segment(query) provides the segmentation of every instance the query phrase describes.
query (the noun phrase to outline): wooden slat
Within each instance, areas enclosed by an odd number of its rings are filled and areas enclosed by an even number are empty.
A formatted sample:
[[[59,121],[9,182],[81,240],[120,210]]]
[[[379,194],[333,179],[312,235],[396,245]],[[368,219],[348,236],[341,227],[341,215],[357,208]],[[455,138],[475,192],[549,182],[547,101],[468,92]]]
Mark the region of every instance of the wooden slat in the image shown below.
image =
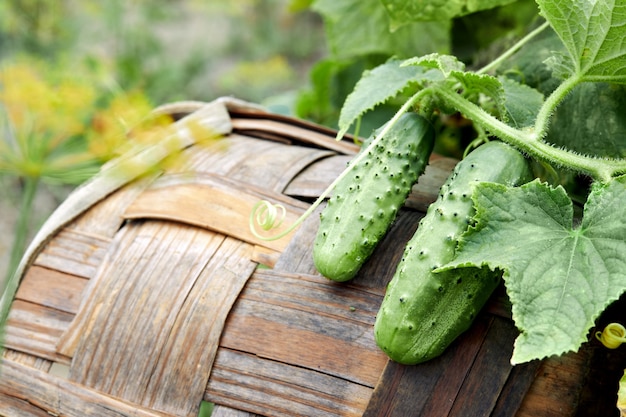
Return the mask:
[[[505,385],[502,390],[495,407],[490,417],[509,417],[513,414],[512,410],[519,410],[527,394],[530,387],[538,374],[538,370],[541,365],[541,361],[536,360],[529,363],[514,366]]]
[[[513,348],[513,343],[518,334],[511,321],[494,317],[486,337],[474,360],[471,371],[466,378],[449,414],[450,417],[460,417],[469,415],[490,417],[511,371],[510,359]],[[509,409],[510,414],[517,411]]]
[[[59,233],[44,247],[42,251],[35,260],[35,264],[41,266],[74,275],[80,276],[86,278],[90,278],[94,276],[97,269],[103,259],[110,241],[110,238],[82,232],[66,228]]]
[[[425,363],[412,366],[403,366],[390,362],[377,386],[367,410],[364,416],[378,416],[413,415],[424,417],[491,416],[510,416],[515,415],[530,384],[536,373],[537,364],[513,368],[509,362],[517,331],[510,320],[484,313],[479,316],[470,329],[458,339],[439,357]]]
[[[251,260],[267,267],[272,268],[274,267],[281,253],[262,246],[255,245]]]
[[[255,155],[255,158],[249,158],[245,163],[239,164],[229,171],[227,177],[261,187],[268,190],[282,193],[293,177],[303,170],[302,169],[318,160],[333,154],[332,152],[311,148],[295,146],[279,146],[274,143],[274,146],[266,152]]]
[[[220,348],[207,389],[206,400],[258,414],[276,416],[360,416],[371,395],[371,389],[340,378],[335,378],[315,370],[307,369],[281,362],[269,360],[241,352]]]
[[[354,159],[354,155],[345,155],[341,154],[326,158],[308,166],[292,179],[284,191],[284,193],[296,197],[317,198],[346,168],[350,160]]]
[[[307,166],[334,153],[318,149],[298,146],[286,146],[270,141],[265,141],[232,133],[231,136],[209,146],[198,145],[186,150],[182,157],[186,160],[185,169],[198,173],[210,173],[219,175],[251,185],[257,186],[271,191],[282,192],[294,176]]]
[[[255,417],[260,416],[256,414],[234,409],[229,407],[219,405],[215,404],[213,408],[211,415],[211,417]]]
[[[342,153],[353,153],[358,150],[358,147],[349,141],[336,141],[333,136],[307,128],[272,120],[255,118],[238,118],[232,120],[234,130],[242,131],[250,133],[253,132],[260,132],[271,133],[283,138],[292,138],[304,143],[315,145]]]
[[[165,414],[145,409],[136,405],[106,396],[99,392],[88,389],[83,386],[10,361],[4,361],[0,369],[2,376],[0,380],[0,395],[14,401],[6,415],[10,416],[11,409],[19,411],[13,416],[20,417],[27,416],[40,417],[45,414],[40,412],[44,409],[48,416],[81,417],[89,416],[108,417],[169,417]],[[0,405],[0,410],[6,406]]]
[[[129,185],[114,191],[104,199],[93,202],[91,206],[84,212],[70,223],[64,230],[71,232],[72,231],[88,236],[93,236],[112,239],[116,234],[125,220],[123,214],[126,209],[137,197],[147,187],[158,177],[158,174],[154,174],[133,182]]]
[[[58,232],[79,218],[96,204],[125,186],[149,174],[152,169],[174,153],[194,144],[197,138],[193,135],[200,130],[209,131],[213,134],[221,134],[230,133],[232,127],[229,116],[223,104],[213,103],[205,106],[198,111],[174,124],[170,132],[158,142],[146,145],[125,153],[122,157],[110,161],[102,167],[101,172],[73,191],[50,216],[34,236],[24,254],[15,272],[6,283],[4,292],[0,300],[0,308],[8,310],[23,274],[43,248]]]
[[[127,219],[151,218],[172,220],[213,230],[242,240],[249,243],[280,251],[290,242],[291,234],[276,240],[264,240],[253,235],[250,230],[250,215],[254,206],[261,200],[266,200],[274,204],[280,203],[285,206],[286,211],[285,226],[272,233],[278,233],[292,223],[308,208],[306,204],[282,195],[268,192],[220,177],[205,174],[192,177],[184,174],[164,176],[134,201],[124,214]]]
[[[225,238],[211,232],[186,226],[154,221],[144,223],[138,222],[130,224],[121,229],[113,243],[111,255],[106,259],[97,276],[91,280],[85,294],[82,306],[75,320],[59,342],[58,351],[72,358],[80,340],[84,337],[94,343],[98,341],[85,335],[103,335],[102,331],[112,332],[121,331],[123,326],[115,327],[118,321],[132,319],[124,308],[135,299],[131,298],[144,290],[146,297],[150,296],[150,290],[156,291],[148,300],[137,299],[141,302],[140,308],[149,300],[149,308],[159,301],[159,297],[163,296],[164,285],[173,286],[174,290],[169,295],[185,296],[177,286],[184,283],[189,287],[193,284],[193,280]],[[93,333],[94,321],[95,316],[104,321],[98,324],[102,329]],[[147,325],[147,323],[132,322],[126,324],[132,327],[126,331]],[[104,310],[110,321],[109,326],[104,318]],[[186,265],[178,266],[177,262],[188,261]],[[163,284],[155,283],[159,279],[163,279]],[[175,302],[169,297],[169,303]],[[161,310],[161,315],[167,313]],[[119,347],[125,347],[123,343]]]
[[[587,371],[587,362],[589,358],[584,354],[569,353],[558,357],[554,357],[544,360],[538,371],[538,376],[529,389],[528,393],[516,415],[518,417],[547,417],[560,416],[567,417],[575,415],[581,391]]]
[[[66,312],[19,300],[14,300],[4,330],[4,346],[22,352],[28,353],[38,357],[54,361],[67,362],[67,358],[57,355],[56,346],[62,334],[69,326],[74,315]]]
[[[332,282],[318,275],[294,274],[273,270],[258,270],[251,278],[240,295],[240,299],[250,300],[324,316],[336,317],[348,322],[357,321],[366,325],[373,325],[382,299],[380,295],[365,291],[359,287],[348,284],[340,284]]]
[[[319,215],[325,206],[323,202],[308,218],[304,220],[293,234],[290,243],[283,248],[281,256],[277,260],[274,268],[283,272],[300,273],[310,275],[320,274],[315,267],[312,256],[313,244],[320,222]]]
[[[348,286],[337,292],[333,283],[319,282],[339,297],[325,305],[321,287],[305,286],[312,289],[308,299],[304,290],[294,290],[294,280],[282,281],[277,279],[271,284],[272,292],[267,298],[262,296],[263,291],[253,291],[249,294],[246,288],[232,310],[222,335],[220,346],[252,353],[264,357],[319,371],[368,386],[374,386],[388,358],[376,346],[373,335],[373,324],[364,323],[363,315],[369,310],[373,310],[372,306],[364,307],[358,313],[355,308],[355,320],[346,319],[352,313],[350,307],[367,304],[361,291],[355,291],[353,297]],[[259,271],[250,279],[250,285],[266,276],[273,276]],[[381,301],[370,299],[375,306]],[[322,307],[312,308],[314,304]],[[374,317],[370,315],[369,322]]]
[[[366,385],[374,385],[386,361],[386,356],[374,346],[373,329],[362,326],[340,325],[338,320],[331,320],[327,318],[306,317],[303,313],[281,310],[276,307],[252,306],[248,302],[236,305],[236,310],[229,321],[229,328],[223,335],[220,345],[234,349],[251,352],[260,356],[318,370],[338,377],[345,378]],[[322,319],[329,323],[325,326],[315,326]],[[292,317],[291,322],[286,323],[288,315]],[[244,312],[245,307],[251,307]]]
[[[72,314],[77,314],[84,288],[87,286],[88,280],[84,278],[50,269],[37,266],[32,266],[27,272],[16,294],[16,299],[22,300]]]
[[[107,267],[101,270],[103,275],[96,277],[90,298],[75,321],[67,344],[59,349],[74,357],[70,374],[71,380],[129,401],[176,415],[185,416],[196,413],[206,385],[224,320],[240,290],[256,266],[250,259],[252,247],[238,241],[201,229],[173,223],[147,222],[128,225],[126,233],[116,243],[117,250]]]
[[[237,170],[240,165],[250,164],[254,165],[254,157],[251,155],[260,155],[269,153],[273,150],[277,149],[284,149],[285,147],[270,141],[259,140],[251,137],[238,134],[232,134],[219,141],[205,145],[191,147],[183,151],[182,156],[185,162],[184,169],[189,172],[211,174],[229,177],[229,174]],[[261,172],[254,176],[256,178],[245,178],[240,175],[237,179],[241,181],[254,181],[263,176],[265,172]]]
[[[243,109],[239,106],[234,107],[228,103],[227,107],[233,121],[240,119],[264,119],[282,123],[292,126],[298,127],[305,130],[320,133],[328,137],[331,141],[336,142],[337,130],[310,121],[276,113],[251,109],[249,108]],[[358,149],[354,135],[346,133],[342,141],[347,146]],[[295,143],[300,143],[311,144],[304,133],[293,137]],[[258,131],[262,131],[262,129],[255,129]],[[362,142],[362,137],[360,141]]]
[[[203,271],[187,297],[167,340],[163,347],[160,359],[151,375],[150,383],[146,390],[152,395],[147,396],[143,404],[152,408],[182,415],[197,415],[198,407],[208,381],[226,318],[241,289],[251,274],[256,265],[249,261],[251,248],[238,240],[227,238]]]
[[[51,361],[36,356],[6,348],[2,349],[2,357],[7,360],[14,362],[47,372],[49,371],[52,365]]]
[[[472,374],[475,370],[477,358],[485,346],[493,321],[490,317],[482,316],[475,321],[470,333],[466,334],[462,346],[458,343],[449,350],[446,360],[439,361],[442,371],[422,411],[422,416],[439,417],[453,415],[457,400],[463,402],[463,391],[467,389],[467,381],[472,379]],[[466,414],[480,416],[473,413],[474,409],[468,408]],[[481,401],[485,398],[480,395],[475,397],[475,400]]]
[[[4,394],[0,391],[0,415],[4,417],[51,417],[47,410],[38,407],[30,403],[26,400],[21,399]]]

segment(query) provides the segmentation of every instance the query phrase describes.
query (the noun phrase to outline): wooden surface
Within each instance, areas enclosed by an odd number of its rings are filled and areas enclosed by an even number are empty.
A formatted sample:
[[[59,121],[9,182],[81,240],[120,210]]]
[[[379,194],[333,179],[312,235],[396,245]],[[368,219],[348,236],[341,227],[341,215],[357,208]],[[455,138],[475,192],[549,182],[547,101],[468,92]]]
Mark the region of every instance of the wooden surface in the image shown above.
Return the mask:
[[[188,137],[179,142],[187,164],[131,182],[119,180],[90,195],[83,187],[51,217],[22,263],[23,271],[6,326],[0,384],[0,416],[196,416],[201,400],[216,402],[215,417],[294,416],[514,416],[527,417],[613,415],[610,379],[626,367],[624,349],[608,352],[592,340],[578,352],[514,367],[508,364],[516,332],[502,288],[494,295],[473,326],[438,359],[416,366],[402,366],[392,362],[376,347],[372,328],[379,305],[407,242],[456,161],[434,155],[390,231],[353,281],[337,284],[318,275],[310,254],[323,205],[287,238],[272,241],[256,238],[247,227],[250,209],[260,198],[287,206],[286,224],[293,222],[345,167],[358,148],[349,139],[336,143],[333,131],[301,121],[265,113],[255,106],[233,100],[219,100],[208,107],[196,102],[168,109],[183,118],[178,121],[183,132],[188,110],[193,123],[215,121],[227,136],[208,145]],[[603,320],[619,318],[624,306],[615,308]]]

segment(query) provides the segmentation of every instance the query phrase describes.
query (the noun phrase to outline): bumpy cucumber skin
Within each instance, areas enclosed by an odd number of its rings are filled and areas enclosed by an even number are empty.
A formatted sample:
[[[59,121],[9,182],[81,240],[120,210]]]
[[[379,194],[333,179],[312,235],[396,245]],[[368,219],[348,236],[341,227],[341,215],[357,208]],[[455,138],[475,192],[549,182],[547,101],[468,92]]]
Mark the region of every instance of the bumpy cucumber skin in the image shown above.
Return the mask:
[[[314,244],[313,257],[316,268],[323,275],[331,280],[343,282],[353,278],[372,253],[378,243],[395,219],[398,211],[405,201],[413,185],[424,171],[433,148],[435,137],[433,128],[427,120],[414,113],[406,113],[400,117],[377,146],[355,165],[350,174],[337,184],[327,205],[320,215],[320,225]],[[362,153],[376,136],[373,134],[362,146]]]
[[[518,151],[501,142],[489,142],[479,147],[458,163],[453,172],[442,187],[438,198],[428,209],[415,234],[407,244],[401,261],[388,287],[376,319],[374,328],[376,343],[391,359],[403,364],[415,364],[429,360],[439,355],[463,332],[469,327],[500,281],[500,273],[483,268],[463,268],[437,273],[431,271],[453,260],[457,239],[467,228],[474,211],[470,196],[472,183],[479,181],[495,182],[513,186],[533,180],[530,165]]]

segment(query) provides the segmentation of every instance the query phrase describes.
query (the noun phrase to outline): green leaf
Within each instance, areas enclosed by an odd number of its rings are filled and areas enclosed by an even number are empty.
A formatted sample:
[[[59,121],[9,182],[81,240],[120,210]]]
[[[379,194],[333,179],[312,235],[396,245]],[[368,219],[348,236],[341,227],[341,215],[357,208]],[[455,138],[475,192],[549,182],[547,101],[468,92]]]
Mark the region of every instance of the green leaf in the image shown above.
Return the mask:
[[[626,176],[621,176],[604,185],[595,185],[585,205],[582,222],[577,226],[573,227],[573,204],[562,187],[552,188],[536,180],[516,189],[492,183],[481,183],[476,186],[473,197],[476,208],[476,227],[470,229],[462,238],[456,260],[442,269],[449,269],[460,266],[487,266],[504,270],[505,283],[512,306],[513,319],[521,332],[516,341],[511,362],[515,364],[575,350],[585,341],[589,330],[600,313],[626,290]]]
[[[489,9],[514,2],[516,0],[382,0],[396,27],[415,21],[446,20],[476,12],[482,10]]]
[[[552,72],[552,76],[560,80],[564,80],[576,73],[576,69],[571,61],[568,56],[564,53],[557,51],[551,51],[552,55],[544,61],[546,65],[550,68]]]
[[[347,57],[370,54],[383,54],[388,57],[394,55],[402,57],[407,57],[435,52],[445,52],[449,50],[450,42],[450,29],[451,25],[450,21],[420,22],[411,24],[392,31],[390,18],[380,0],[316,0],[311,8],[323,16],[331,51],[337,57]]]
[[[418,57],[411,58],[403,62],[400,66],[407,66],[411,65],[434,69],[439,69],[447,79],[452,71],[461,72],[465,70],[465,64],[459,60],[454,56],[442,54],[434,53]]]
[[[296,106],[296,113],[298,117],[308,119],[328,126],[336,127],[340,110],[345,100],[360,78],[364,70],[376,65],[365,60],[343,60],[325,59],[317,62],[311,69],[309,73],[310,81],[310,89],[301,89]]]
[[[588,81],[601,81],[617,83],[626,83],[626,20],[626,2],[618,0],[536,0],[543,14],[557,33],[565,46],[576,69],[576,73]]]
[[[517,128],[521,128],[533,125],[537,114],[543,102],[544,98],[543,94],[533,88],[504,77],[499,77],[500,81],[504,90],[504,106],[506,110],[507,119],[507,123],[512,126]]]
[[[454,84],[460,83],[463,95],[474,102],[479,102],[481,94],[492,99],[495,112],[499,115],[503,115],[504,91],[500,82],[497,78],[486,74],[480,74],[465,71],[465,64],[453,56],[449,55],[433,53],[424,56],[412,58],[404,61],[400,66],[419,66],[430,69],[435,69],[441,72],[445,80],[452,81],[451,88],[458,89]],[[489,104],[482,102],[483,106],[488,110]]]
[[[497,71],[509,78],[514,78],[521,83],[532,87],[543,93],[545,97],[551,93],[562,83],[562,79],[560,79],[553,74],[554,68],[549,63],[555,61],[553,56],[567,54],[562,43],[556,34],[550,27],[543,31],[543,32],[526,44],[516,53],[506,61],[503,64]]]
[[[503,108],[504,98],[504,91],[501,82],[495,77],[485,74],[478,74],[471,72],[452,71],[450,76],[460,82],[464,96],[470,99],[479,94],[486,96],[492,99],[499,112],[501,112]],[[485,109],[489,106],[485,103],[480,103]]]
[[[599,83],[584,83],[577,86],[561,103],[552,117],[546,141],[553,144],[584,154],[615,158],[626,157],[626,102],[626,86],[617,84]]]
[[[438,71],[426,71],[423,67],[415,66],[400,66],[401,61],[393,60],[364,73],[352,92],[347,98],[342,108],[339,120],[339,137],[343,136],[354,121],[366,112],[394,97],[411,84],[422,81],[442,79],[438,75]]]

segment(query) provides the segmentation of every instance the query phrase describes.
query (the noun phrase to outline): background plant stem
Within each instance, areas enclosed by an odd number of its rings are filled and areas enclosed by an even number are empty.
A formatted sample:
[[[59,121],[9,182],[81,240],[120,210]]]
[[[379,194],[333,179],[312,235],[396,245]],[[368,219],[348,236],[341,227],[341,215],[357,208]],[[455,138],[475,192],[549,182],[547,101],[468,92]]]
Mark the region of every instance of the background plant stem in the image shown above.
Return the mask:
[[[482,74],[487,73],[495,69],[515,53],[523,46],[531,40],[549,26],[549,22],[546,22],[531,32],[506,51],[496,59],[491,62],[487,65],[476,71],[477,74]]]
[[[15,271],[26,248],[28,234],[30,221],[32,217],[33,207],[35,197],[40,181],[40,177],[29,177],[23,177],[23,189],[18,218],[15,228],[15,235],[11,250],[6,277],[11,277]]]

